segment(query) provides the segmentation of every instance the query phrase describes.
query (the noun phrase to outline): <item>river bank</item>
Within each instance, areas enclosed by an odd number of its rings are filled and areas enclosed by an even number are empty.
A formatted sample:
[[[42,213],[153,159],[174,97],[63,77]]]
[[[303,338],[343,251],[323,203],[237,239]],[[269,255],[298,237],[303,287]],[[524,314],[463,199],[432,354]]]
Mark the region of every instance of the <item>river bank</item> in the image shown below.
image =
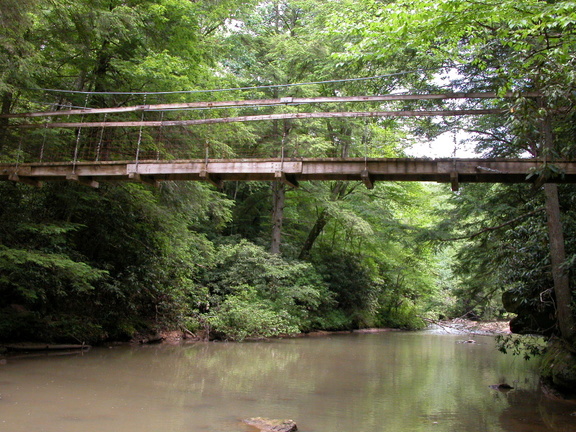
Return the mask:
[[[428,329],[437,333],[454,334],[487,335],[510,334],[508,321],[473,321],[458,318],[452,320],[430,321]],[[203,332],[193,333],[187,330],[169,330],[137,335],[128,342],[114,341],[102,344],[108,346],[128,344],[144,345],[155,344],[180,345],[210,341]],[[0,344],[0,357],[29,352],[33,353],[54,351],[58,352],[90,349],[90,345],[71,345],[19,342],[21,343]],[[338,334],[395,332],[407,330],[389,328],[365,328],[341,331],[331,331],[321,330],[282,337],[285,338],[292,338],[325,337]],[[248,342],[257,340],[248,338]]]
[[[432,330],[438,333],[453,334],[488,335],[510,334],[509,321],[475,321],[458,318],[453,320],[429,321],[429,325],[428,330]],[[132,339],[131,343],[140,344],[162,343],[169,344],[176,344],[200,342],[208,342],[209,340],[203,332],[193,333],[186,330],[171,330],[167,331],[163,331],[152,334],[138,335]],[[363,333],[375,333],[399,331],[410,331],[394,328],[365,328],[361,329],[331,331],[325,330],[321,330],[280,337],[287,338],[325,337],[332,335],[340,334]],[[244,341],[264,340],[248,338]]]

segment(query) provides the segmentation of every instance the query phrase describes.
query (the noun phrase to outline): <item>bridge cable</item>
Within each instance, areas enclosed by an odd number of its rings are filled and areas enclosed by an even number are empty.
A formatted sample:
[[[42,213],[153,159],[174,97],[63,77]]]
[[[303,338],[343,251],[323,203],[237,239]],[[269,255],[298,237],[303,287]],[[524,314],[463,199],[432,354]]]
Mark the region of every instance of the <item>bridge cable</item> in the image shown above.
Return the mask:
[[[96,156],[96,161],[99,161],[102,148],[103,137],[105,128],[102,125],[99,138],[99,142],[97,147]],[[103,123],[105,123],[107,119],[108,113],[106,113],[104,114]]]
[[[20,159],[23,154],[22,144],[23,138],[21,135],[19,142],[17,156],[16,160],[15,173],[17,173],[19,168],[20,163]]]
[[[159,129],[157,141],[159,143],[161,143],[163,139],[163,128],[164,112],[161,112],[161,117],[160,119],[161,123]],[[157,161],[161,160],[160,159],[160,147],[159,145],[157,146],[156,157]]]
[[[139,130],[137,145],[135,160],[135,164],[136,173],[138,173],[139,159],[140,153],[140,149],[142,138],[143,127],[141,123]],[[144,116],[145,112],[143,111],[142,110],[141,117],[141,122],[145,121],[144,120]],[[144,95],[143,100],[143,106],[144,104],[145,106],[146,102],[147,95]]]
[[[84,91],[56,89],[38,88],[31,88],[28,90],[64,93],[97,95],[154,95],[177,94],[183,94],[206,93],[232,91],[249,90],[253,90],[269,88],[278,88],[311,85],[348,82],[354,82],[371,80],[404,75],[440,69],[434,68],[423,68],[411,71],[405,71],[366,77],[330,80],[297,83],[253,86],[230,88],[209,89],[201,90],[186,90],[174,91],[152,92],[106,92]],[[451,69],[455,68],[446,67],[439,70]]]
[[[76,166],[78,161],[79,146],[81,137],[82,127],[83,126],[80,126],[77,133],[75,149],[74,154],[73,163],[72,174],[75,175]],[[85,100],[85,104],[84,102],[85,109],[88,105],[88,101],[91,94],[87,94]],[[84,123],[84,119],[83,117],[81,123]]]
[[[40,154],[40,162],[43,162],[44,153],[47,136],[47,122],[45,127],[44,127],[42,144]]]

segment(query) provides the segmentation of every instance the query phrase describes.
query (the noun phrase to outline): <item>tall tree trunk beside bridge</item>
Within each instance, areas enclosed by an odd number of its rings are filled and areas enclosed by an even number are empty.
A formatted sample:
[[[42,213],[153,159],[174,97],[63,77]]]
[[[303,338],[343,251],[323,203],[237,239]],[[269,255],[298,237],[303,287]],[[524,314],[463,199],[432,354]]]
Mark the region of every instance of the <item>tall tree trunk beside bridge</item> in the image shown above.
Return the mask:
[[[8,133],[8,129],[9,119],[3,117],[0,121],[0,152],[3,148],[7,143],[9,134]],[[9,114],[11,109],[12,104],[13,96],[11,92],[3,92],[1,100],[1,105],[0,109],[1,114]]]
[[[559,202],[557,184],[548,183],[544,185],[544,189],[546,204],[546,210],[548,225],[549,241],[552,277],[553,277],[556,306],[556,318],[562,338],[573,343],[575,337],[574,319],[572,308],[572,296],[570,287],[568,271],[562,267],[566,259],[564,237]]]
[[[544,189],[547,219],[552,277],[553,277],[556,306],[556,319],[562,338],[567,341],[574,342],[576,333],[574,326],[574,319],[572,307],[572,297],[568,271],[562,267],[566,259],[564,235],[562,224],[557,184],[551,183],[545,183]],[[554,137],[550,115],[547,115],[543,120],[541,125],[544,144],[544,154],[545,158],[551,157],[554,147]]]
[[[280,254],[281,252],[282,230],[284,213],[285,195],[285,184],[279,181],[275,181],[272,184],[273,209],[272,214],[272,240],[270,252],[274,254]]]

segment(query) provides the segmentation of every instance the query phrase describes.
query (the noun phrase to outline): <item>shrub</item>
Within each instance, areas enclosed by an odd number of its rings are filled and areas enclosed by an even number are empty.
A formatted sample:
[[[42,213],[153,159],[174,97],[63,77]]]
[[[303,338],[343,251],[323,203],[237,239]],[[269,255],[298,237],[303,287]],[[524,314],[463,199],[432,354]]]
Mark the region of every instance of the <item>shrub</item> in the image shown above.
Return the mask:
[[[271,254],[262,248],[243,239],[237,244],[220,246],[216,252],[217,262],[212,266],[205,268],[200,284],[204,286],[208,296],[205,302],[208,314],[214,317],[210,319],[226,330],[221,333],[231,335],[230,327],[232,322],[237,322],[239,326],[247,326],[235,317],[253,312],[256,316],[246,318],[260,321],[249,334],[256,337],[268,323],[273,328],[272,332],[283,333],[286,325],[290,326],[292,332],[311,329],[312,322],[333,304],[333,294],[327,289],[326,285],[310,263],[286,260],[277,255]]]
[[[234,295],[228,297],[213,314],[208,316],[207,320],[215,337],[226,340],[242,341],[246,338],[263,338],[298,333],[300,328],[292,323],[286,311],[277,311],[273,309],[271,304],[256,299],[254,295],[247,297],[243,295]],[[255,292],[250,290],[253,295]]]

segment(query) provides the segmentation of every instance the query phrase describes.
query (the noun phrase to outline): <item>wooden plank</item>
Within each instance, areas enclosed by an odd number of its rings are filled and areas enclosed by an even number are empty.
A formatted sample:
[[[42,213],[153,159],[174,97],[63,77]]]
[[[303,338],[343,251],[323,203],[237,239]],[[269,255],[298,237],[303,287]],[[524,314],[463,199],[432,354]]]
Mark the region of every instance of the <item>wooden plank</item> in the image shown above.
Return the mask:
[[[437,110],[385,111],[339,112],[282,113],[276,114],[232,117],[185,120],[147,121],[121,121],[99,122],[71,122],[25,123],[11,126],[23,129],[50,128],[104,128],[127,127],[159,127],[182,126],[192,126],[196,125],[241,122],[293,119],[338,118],[371,118],[394,117],[421,117],[478,115],[499,114],[508,113],[507,109],[466,109],[462,110]]]
[[[266,173],[273,174],[278,171],[282,171],[288,174],[296,174],[302,172],[302,162],[283,162],[280,160],[274,161],[264,160],[249,159],[245,160],[209,160],[208,162],[197,160],[186,162],[173,162],[154,163],[140,162],[138,165],[138,172],[142,174],[147,174],[151,175],[164,174],[170,175],[177,174],[200,174],[203,170],[210,174],[219,174],[232,172],[240,174],[242,173],[251,174]],[[127,164],[127,170],[136,170],[136,164]]]
[[[104,164],[96,162],[89,164],[76,164],[75,167],[71,161],[66,163],[50,164],[29,164],[27,167],[28,171],[26,175],[40,178],[58,176],[65,179],[68,174],[75,174],[79,177],[90,177],[95,179],[112,176],[112,177],[127,176],[126,162],[110,164]]]
[[[94,108],[73,109],[52,111],[8,114],[0,114],[0,118],[19,118],[48,117],[74,115],[109,114],[118,113],[151,111],[216,108],[242,107],[280,105],[291,105],[335,103],[379,102],[394,101],[408,101],[427,100],[497,98],[532,97],[540,97],[541,93],[529,92],[518,95],[510,92],[500,96],[494,92],[476,92],[468,93],[458,92],[456,93],[430,94],[394,94],[367,96],[318,97],[310,98],[298,98],[292,97],[284,98],[226,101],[207,101],[165,104],[149,104],[124,107]]]

